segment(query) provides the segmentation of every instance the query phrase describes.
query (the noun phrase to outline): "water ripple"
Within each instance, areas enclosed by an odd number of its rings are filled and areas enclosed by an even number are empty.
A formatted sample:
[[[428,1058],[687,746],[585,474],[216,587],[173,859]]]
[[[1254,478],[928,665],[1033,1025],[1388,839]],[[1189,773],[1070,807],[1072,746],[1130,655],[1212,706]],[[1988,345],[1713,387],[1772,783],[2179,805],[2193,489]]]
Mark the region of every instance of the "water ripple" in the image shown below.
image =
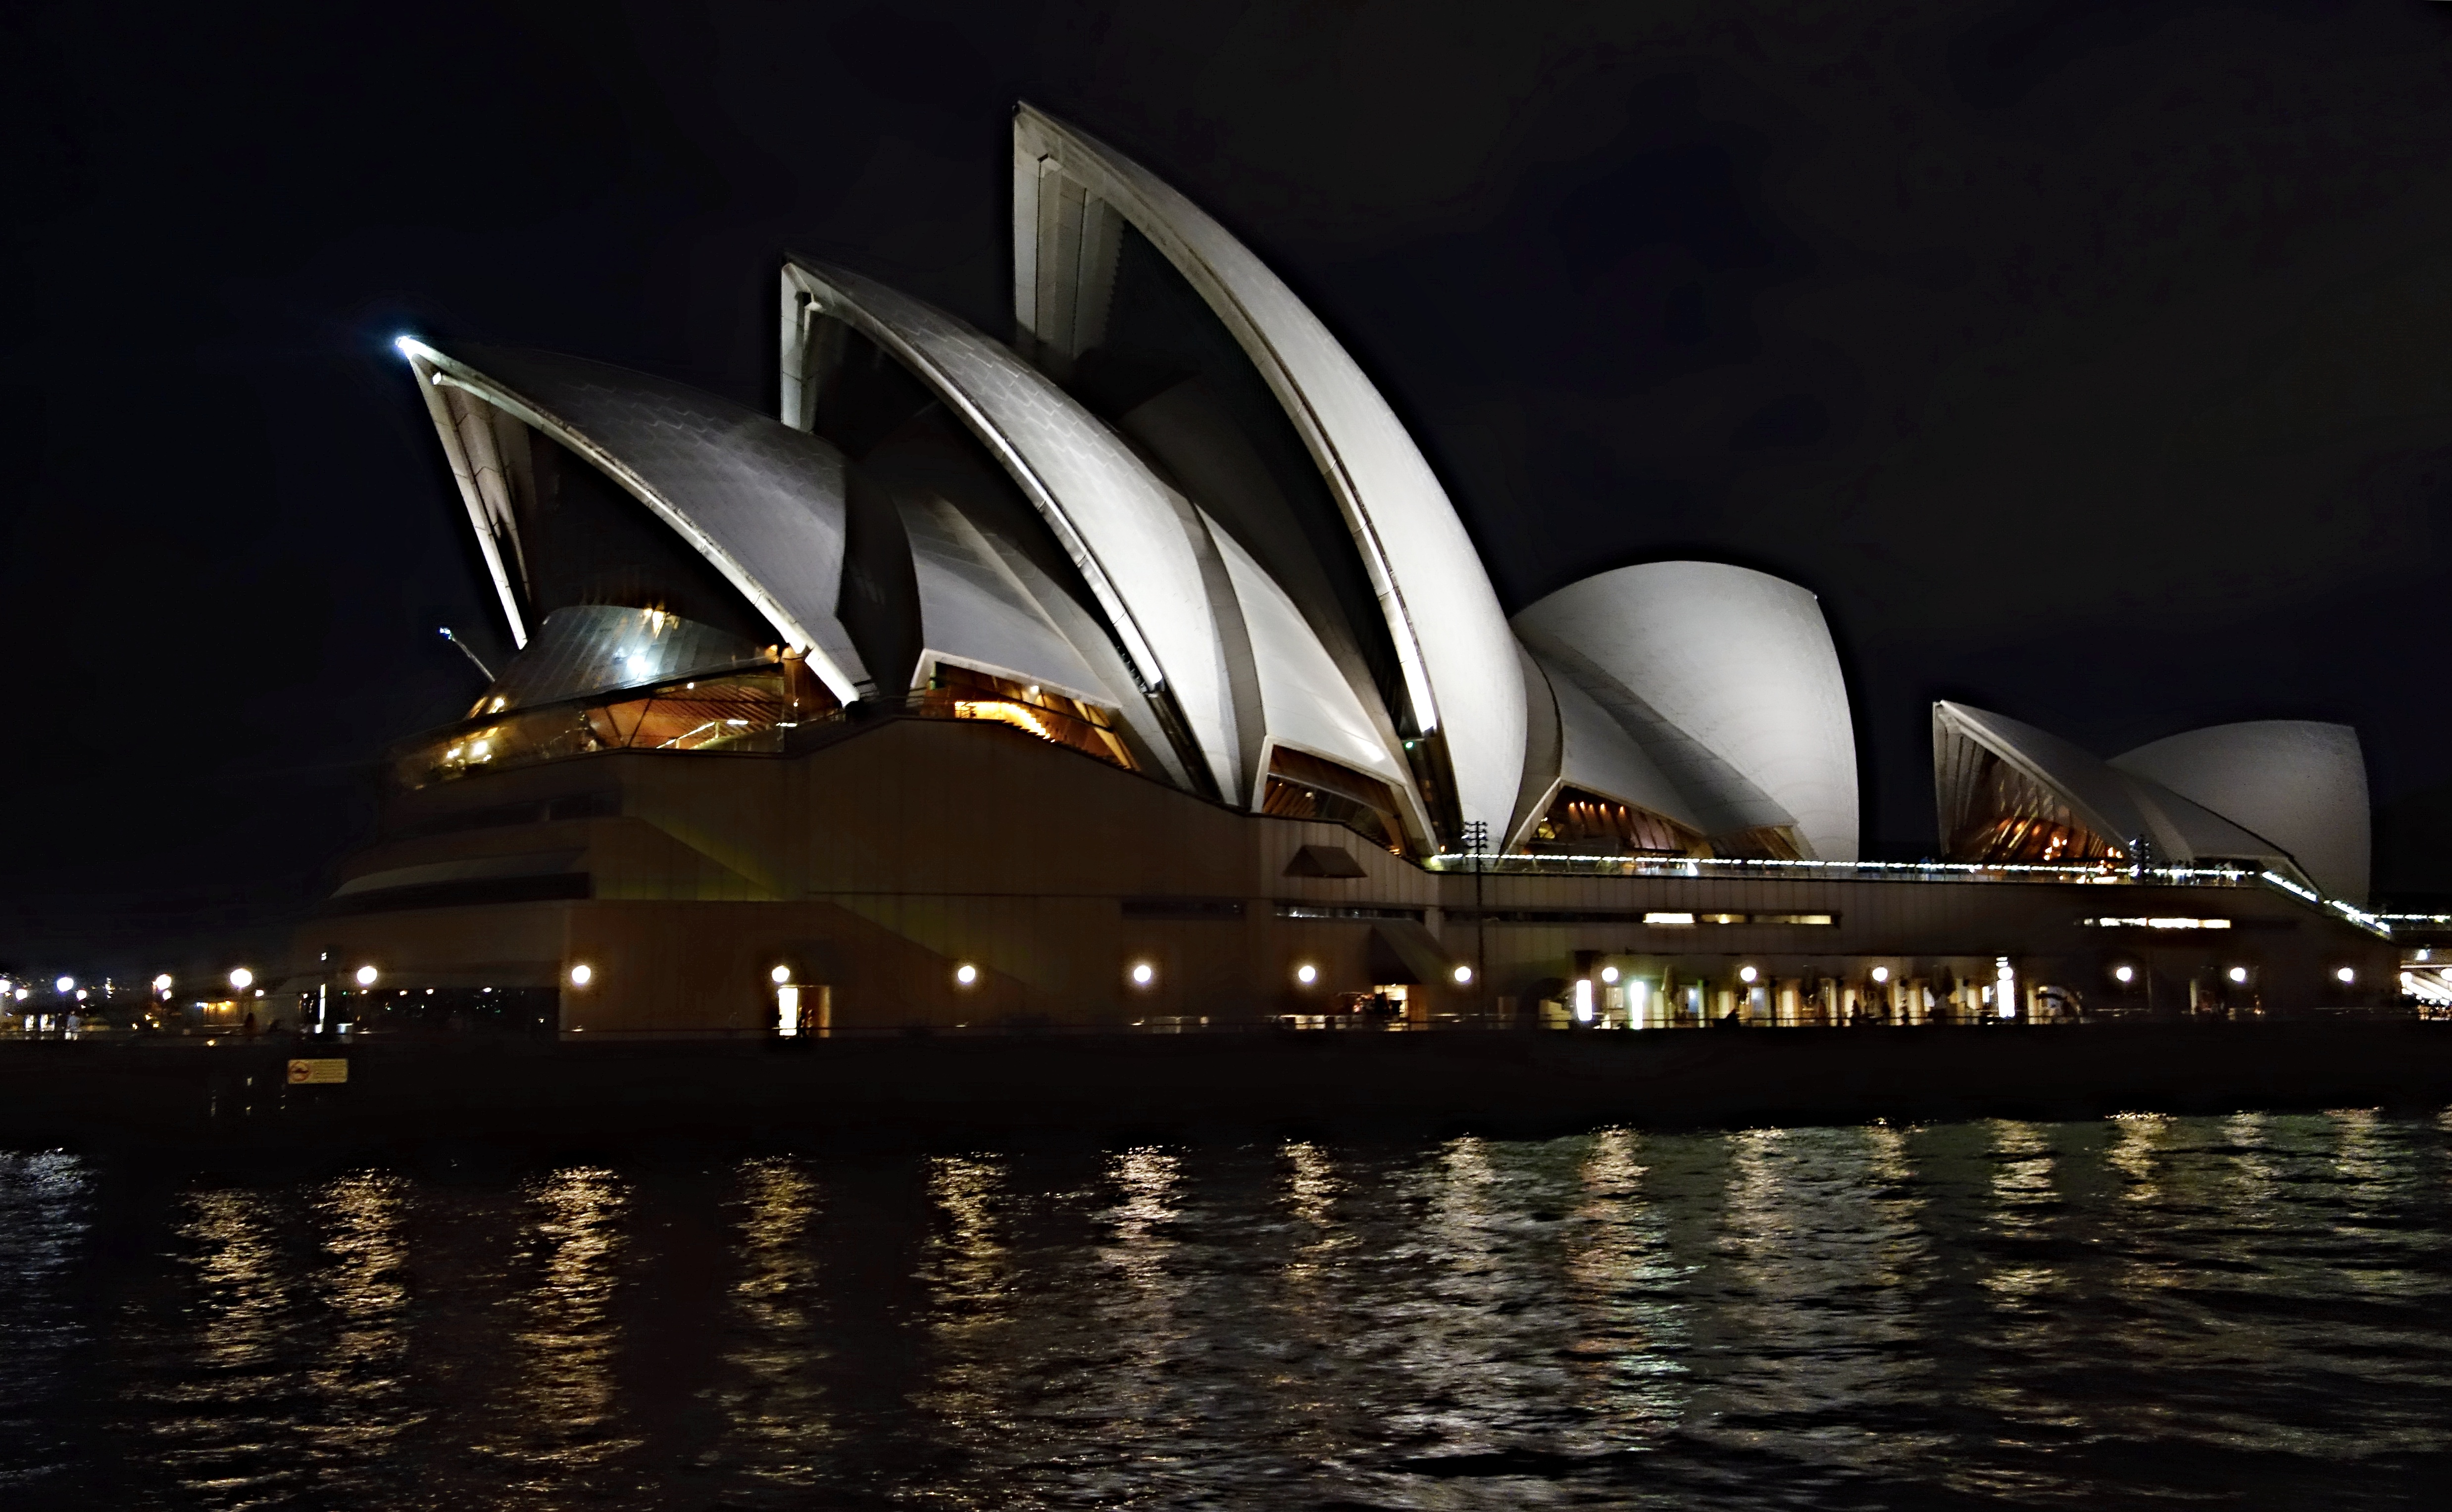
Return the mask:
[[[366,1171],[313,1182],[170,1185],[60,1154],[0,1155],[0,1501],[10,1507],[1369,1507],[2434,1506],[2452,1464],[2452,1115],[2408,1120],[2345,1109],[2333,1113],[1587,1136],[1554,1141],[1016,1148],[952,1154],[574,1166],[499,1179]]]

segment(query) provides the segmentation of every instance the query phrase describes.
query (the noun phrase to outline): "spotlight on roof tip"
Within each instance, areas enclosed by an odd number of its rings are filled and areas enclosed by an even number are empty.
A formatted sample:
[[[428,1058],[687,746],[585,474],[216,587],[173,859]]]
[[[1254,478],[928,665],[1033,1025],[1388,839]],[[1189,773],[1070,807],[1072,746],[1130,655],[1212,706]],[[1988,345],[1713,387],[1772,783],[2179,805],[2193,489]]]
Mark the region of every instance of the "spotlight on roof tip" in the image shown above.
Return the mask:
[[[372,987],[377,980],[379,973],[377,968],[369,964],[361,967],[354,972],[357,983],[362,987]]]
[[[251,987],[255,979],[251,970],[240,968],[230,972],[228,978],[229,985],[235,990],[243,992]]]

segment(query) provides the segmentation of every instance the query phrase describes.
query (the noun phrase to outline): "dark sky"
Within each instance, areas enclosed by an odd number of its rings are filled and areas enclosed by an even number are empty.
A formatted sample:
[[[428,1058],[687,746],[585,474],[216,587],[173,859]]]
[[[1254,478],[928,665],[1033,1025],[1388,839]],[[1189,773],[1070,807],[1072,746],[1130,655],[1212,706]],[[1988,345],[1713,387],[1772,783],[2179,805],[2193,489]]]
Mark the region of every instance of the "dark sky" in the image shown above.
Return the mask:
[[[1511,609],[1592,571],[1689,554],[1763,567],[1819,592],[1853,680],[1874,854],[1930,850],[1928,702],[1957,696],[2112,751],[2210,721],[2296,716],[2357,723],[2383,801],[2452,780],[2452,715],[2434,695],[2452,500],[2452,7],[2404,0],[2284,4],[1510,4],[467,6],[128,9],[21,3],[0,10],[0,382],[10,686],[0,867],[0,961],[129,966],[311,900],[370,814],[373,754],[396,736],[456,717],[478,684],[434,626],[499,638],[427,421],[386,341],[398,331],[557,347],[668,374],[772,408],[775,264],[788,245],[870,270],[1002,335],[1009,330],[1009,108],[1027,97],[1132,151],[1244,236],[1349,343],[1440,466]]]

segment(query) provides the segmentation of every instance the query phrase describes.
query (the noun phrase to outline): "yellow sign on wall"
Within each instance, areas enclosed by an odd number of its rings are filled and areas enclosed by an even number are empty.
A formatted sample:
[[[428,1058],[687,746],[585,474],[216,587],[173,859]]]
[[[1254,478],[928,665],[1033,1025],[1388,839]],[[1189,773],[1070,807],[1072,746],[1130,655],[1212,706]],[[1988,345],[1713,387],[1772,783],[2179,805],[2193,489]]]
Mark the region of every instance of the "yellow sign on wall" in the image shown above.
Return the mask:
[[[341,1084],[347,1082],[348,1061],[344,1058],[294,1058],[287,1062],[287,1082],[291,1085],[319,1085]]]

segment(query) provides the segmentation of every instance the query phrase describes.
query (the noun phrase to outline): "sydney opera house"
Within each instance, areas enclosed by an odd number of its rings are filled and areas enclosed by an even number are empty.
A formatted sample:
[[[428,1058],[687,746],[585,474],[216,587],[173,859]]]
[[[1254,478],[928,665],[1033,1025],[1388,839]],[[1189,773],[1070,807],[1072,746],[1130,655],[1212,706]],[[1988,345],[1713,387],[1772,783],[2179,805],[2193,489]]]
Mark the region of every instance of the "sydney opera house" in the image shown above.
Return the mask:
[[[2181,734],[2107,760],[2012,719],[1947,702],[1932,711],[1940,861],[1860,862],[1857,734],[1834,645],[1814,595],[1759,572],[1702,561],[1648,561],[1572,582],[1510,616],[1417,441],[1312,310],[1217,222],[1135,161],[1026,106],[1014,124],[1014,328],[1003,340],[853,270],[792,256],[780,268],[778,414],[578,357],[406,337],[401,341],[516,652],[463,720],[391,752],[383,829],[297,940],[319,1016],[373,1026],[439,995],[468,1011],[517,1001],[564,1037],[1108,1028],[1546,1027],[2043,1022],[2133,1014],[2292,1014],[2377,1000],[2398,969],[2387,933],[2363,910],[2368,805],[2357,736],[2342,726],[2271,721]]]

